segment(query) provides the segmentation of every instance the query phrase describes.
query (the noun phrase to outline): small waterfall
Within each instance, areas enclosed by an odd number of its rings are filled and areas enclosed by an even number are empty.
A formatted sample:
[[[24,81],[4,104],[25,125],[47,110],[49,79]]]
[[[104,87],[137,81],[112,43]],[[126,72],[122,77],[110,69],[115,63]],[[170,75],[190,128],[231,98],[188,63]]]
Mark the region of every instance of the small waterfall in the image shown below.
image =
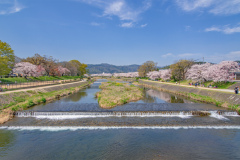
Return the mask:
[[[103,112],[37,112],[32,111],[28,112],[16,112],[15,115],[17,117],[34,117],[40,119],[69,119],[90,118],[95,118],[116,117],[173,117],[186,118],[190,118],[193,116],[209,116],[215,118],[224,120],[228,120],[229,119],[224,116],[240,116],[235,112],[214,111],[139,111],[135,112],[131,111],[123,111]]]
[[[210,113],[210,117],[211,117],[222,120],[230,120],[222,115],[224,114],[219,114],[219,112],[217,111],[209,111]],[[221,113],[222,113],[222,112],[221,111]]]
[[[41,119],[69,119],[88,118],[95,118],[114,117],[176,117],[185,118],[189,118],[194,114],[191,112],[167,112],[163,111],[165,112],[16,112],[15,115],[17,117],[33,117]]]
[[[238,117],[240,115],[236,112],[220,112],[219,110],[218,114],[220,115],[227,116]]]

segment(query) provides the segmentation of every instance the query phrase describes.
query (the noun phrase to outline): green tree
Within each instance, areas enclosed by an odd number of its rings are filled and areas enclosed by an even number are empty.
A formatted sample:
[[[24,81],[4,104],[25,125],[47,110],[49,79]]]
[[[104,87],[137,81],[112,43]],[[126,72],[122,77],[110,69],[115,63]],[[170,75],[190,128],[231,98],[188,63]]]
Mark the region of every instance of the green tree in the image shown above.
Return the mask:
[[[12,69],[13,68],[15,59],[14,52],[9,44],[5,42],[2,42],[0,39],[0,75],[4,75],[9,74]]]
[[[85,68],[87,68],[87,64],[81,63],[77,60],[73,60],[69,61],[71,64],[77,68],[77,74],[78,76],[82,76],[87,73],[87,69]]]
[[[176,80],[184,80],[186,78],[186,74],[189,68],[190,69],[191,67],[194,63],[194,61],[190,60],[180,60],[174,64],[170,65],[170,68],[172,72],[172,77]]]
[[[140,78],[141,77],[146,77],[147,73],[151,72],[152,71],[156,71],[157,69],[157,63],[156,63],[152,61],[148,61],[146,62],[142,65],[140,66],[138,70]]]

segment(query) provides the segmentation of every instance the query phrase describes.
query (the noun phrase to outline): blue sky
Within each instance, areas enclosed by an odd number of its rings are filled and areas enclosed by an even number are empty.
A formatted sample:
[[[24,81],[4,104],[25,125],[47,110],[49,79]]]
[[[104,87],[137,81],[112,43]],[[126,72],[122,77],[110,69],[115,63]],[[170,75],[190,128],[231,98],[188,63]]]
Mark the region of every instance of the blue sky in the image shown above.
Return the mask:
[[[186,59],[203,60],[217,63],[223,60],[240,60],[240,0],[0,0],[0,40],[4,41],[10,44],[15,51],[16,55],[23,58],[37,54],[53,56],[61,61],[65,61],[76,59],[84,63],[91,64],[108,63],[116,65],[143,64],[146,61],[151,60],[157,62],[159,66],[171,64],[180,59]]]

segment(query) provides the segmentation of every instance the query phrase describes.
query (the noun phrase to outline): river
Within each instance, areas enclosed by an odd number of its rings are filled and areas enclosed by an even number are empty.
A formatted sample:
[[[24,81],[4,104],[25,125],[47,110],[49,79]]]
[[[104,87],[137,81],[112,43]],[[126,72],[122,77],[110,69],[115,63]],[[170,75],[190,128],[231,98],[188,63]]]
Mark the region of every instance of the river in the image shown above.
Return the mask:
[[[175,95],[150,89],[144,89],[144,99],[111,109],[101,109],[94,94],[100,90],[98,85],[107,80],[98,80],[89,87],[67,97],[48,103],[36,106],[24,111],[18,112],[12,120],[0,126],[0,159],[5,160],[22,159],[27,160],[34,159],[38,160],[47,159],[111,159],[167,159],[240,159],[240,117],[236,112],[208,104],[200,103]],[[208,113],[206,116],[200,113]]]

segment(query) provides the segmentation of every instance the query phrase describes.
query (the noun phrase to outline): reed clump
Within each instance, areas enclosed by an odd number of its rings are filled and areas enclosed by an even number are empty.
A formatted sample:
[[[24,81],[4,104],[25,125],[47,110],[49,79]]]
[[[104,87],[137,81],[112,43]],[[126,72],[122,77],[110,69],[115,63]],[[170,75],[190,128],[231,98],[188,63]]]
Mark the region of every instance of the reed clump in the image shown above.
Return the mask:
[[[143,93],[141,89],[140,88],[133,85],[126,83],[108,82],[105,82],[100,85],[100,87],[101,91],[96,93],[96,97],[98,98],[98,102],[101,108],[112,108],[118,105],[122,105],[127,103],[130,102],[139,100],[143,98]]]

